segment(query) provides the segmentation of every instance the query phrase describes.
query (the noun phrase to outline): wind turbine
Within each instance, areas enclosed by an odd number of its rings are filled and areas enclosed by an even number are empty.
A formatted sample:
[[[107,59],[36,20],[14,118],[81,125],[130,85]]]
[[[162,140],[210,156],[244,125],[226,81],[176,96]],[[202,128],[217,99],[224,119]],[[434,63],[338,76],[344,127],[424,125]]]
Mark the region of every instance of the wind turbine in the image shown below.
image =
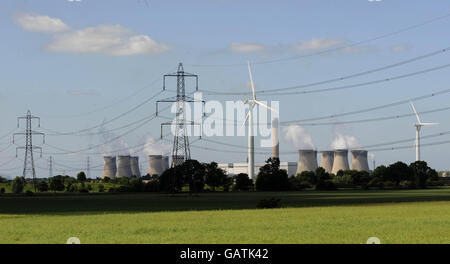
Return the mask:
[[[439,125],[439,123],[422,123],[418,114],[412,101],[410,101],[410,103],[415,114],[418,122],[413,124],[416,128],[415,151],[416,149],[416,161],[420,161],[421,160],[420,155],[420,131],[422,127],[426,126],[430,126]]]
[[[255,105],[259,105],[273,112],[277,112],[276,111],[263,103],[256,100],[256,97],[254,85],[251,69],[250,62],[248,62],[248,69],[250,81],[252,92],[252,99],[246,100],[244,103],[249,105],[249,110],[244,121],[242,125],[243,127],[249,120],[248,133],[248,175],[250,179],[255,180],[255,172],[254,151],[254,147],[253,124],[253,110]]]

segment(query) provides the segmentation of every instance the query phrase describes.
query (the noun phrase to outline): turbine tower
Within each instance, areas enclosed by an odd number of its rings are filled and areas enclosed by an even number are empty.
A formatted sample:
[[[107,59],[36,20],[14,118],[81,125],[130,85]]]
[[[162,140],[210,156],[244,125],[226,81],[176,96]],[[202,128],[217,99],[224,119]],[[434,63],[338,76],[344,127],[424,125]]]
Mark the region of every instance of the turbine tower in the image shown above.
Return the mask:
[[[250,179],[255,180],[255,172],[254,151],[254,147],[253,124],[253,109],[255,105],[259,105],[273,112],[277,112],[276,111],[263,103],[256,100],[256,97],[254,85],[251,69],[250,62],[248,62],[248,69],[250,81],[252,92],[252,99],[246,100],[244,103],[249,105],[249,110],[244,121],[242,127],[249,121],[248,132],[248,175]]]
[[[422,127],[426,126],[430,126],[439,125],[439,123],[422,123],[418,114],[412,101],[410,101],[410,103],[415,114],[417,119],[417,123],[412,124],[416,127],[415,152],[416,150],[416,161],[420,161],[421,160],[420,153],[420,132]]]

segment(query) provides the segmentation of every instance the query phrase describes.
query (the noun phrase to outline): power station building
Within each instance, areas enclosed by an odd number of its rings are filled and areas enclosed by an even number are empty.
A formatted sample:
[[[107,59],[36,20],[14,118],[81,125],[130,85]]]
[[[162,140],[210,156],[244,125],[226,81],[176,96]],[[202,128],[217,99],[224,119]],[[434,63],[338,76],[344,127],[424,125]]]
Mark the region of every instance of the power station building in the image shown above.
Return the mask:
[[[242,173],[248,174],[248,163],[225,163],[221,164],[218,164],[218,167],[224,170],[230,176],[234,176],[239,174]],[[280,162],[280,169],[282,169],[286,170],[289,176],[294,175],[296,175],[297,169],[297,163],[295,162]],[[255,174],[257,175],[259,171],[259,169],[265,165],[267,163],[255,163]]]

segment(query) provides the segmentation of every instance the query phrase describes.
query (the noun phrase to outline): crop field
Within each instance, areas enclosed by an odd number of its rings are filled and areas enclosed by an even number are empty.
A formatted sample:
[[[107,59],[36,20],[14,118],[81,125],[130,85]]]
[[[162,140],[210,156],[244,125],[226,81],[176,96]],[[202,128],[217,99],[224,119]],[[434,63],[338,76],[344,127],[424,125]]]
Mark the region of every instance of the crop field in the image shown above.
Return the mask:
[[[69,237],[77,237],[84,243],[263,243],[365,243],[369,237],[378,237],[382,243],[450,243],[450,189],[431,189],[425,190],[338,191],[334,192],[317,192],[313,191],[274,193],[255,192],[245,193],[204,193],[196,195],[181,194],[175,195],[146,193],[132,194],[41,194],[30,196],[7,194],[0,196],[0,243],[65,243]],[[279,197],[283,206],[279,209],[256,209],[256,204],[263,198]]]

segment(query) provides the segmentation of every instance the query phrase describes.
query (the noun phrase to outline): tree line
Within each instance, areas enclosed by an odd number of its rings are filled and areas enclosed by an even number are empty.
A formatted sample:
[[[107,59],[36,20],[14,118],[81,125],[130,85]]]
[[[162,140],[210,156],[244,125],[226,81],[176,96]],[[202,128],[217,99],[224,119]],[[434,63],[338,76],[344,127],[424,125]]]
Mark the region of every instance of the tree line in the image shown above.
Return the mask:
[[[336,175],[328,173],[321,166],[314,171],[307,171],[289,177],[287,171],[280,168],[280,160],[276,158],[269,158],[264,166],[260,168],[255,181],[253,181],[244,173],[229,177],[223,169],[219,168],[217,162],[201,163],[196,160],[187,160],[182,164],[166,170],[160,176],[154,175],[147,175],[142,177],[103,179],[87,179],[84,172],[78,173],[77,178],[60,175],[38,181],[37,188],[38,192],[61,192],[78,193],[101,192],[154,192],[177,193],[184,192],[197,193],[207,191],[248,191],[252,190],[261,191],[298,191],[306,189],[325,190],[336,190],[340,188],[378,189],[389,188],[405,189],[424,188],[431,186],[443,185],[436,170],[430,168],[425,161],[418,161],[408,165],[402,162],[397,162],[388,166],[379,166],[372,172],[348,170],[344,171],[339,171]],[[22,193],[26,185],[24,177],[16,177],[12,182],[12,193]],[[0,189],[0,194],[5,192],[4,187]]]

